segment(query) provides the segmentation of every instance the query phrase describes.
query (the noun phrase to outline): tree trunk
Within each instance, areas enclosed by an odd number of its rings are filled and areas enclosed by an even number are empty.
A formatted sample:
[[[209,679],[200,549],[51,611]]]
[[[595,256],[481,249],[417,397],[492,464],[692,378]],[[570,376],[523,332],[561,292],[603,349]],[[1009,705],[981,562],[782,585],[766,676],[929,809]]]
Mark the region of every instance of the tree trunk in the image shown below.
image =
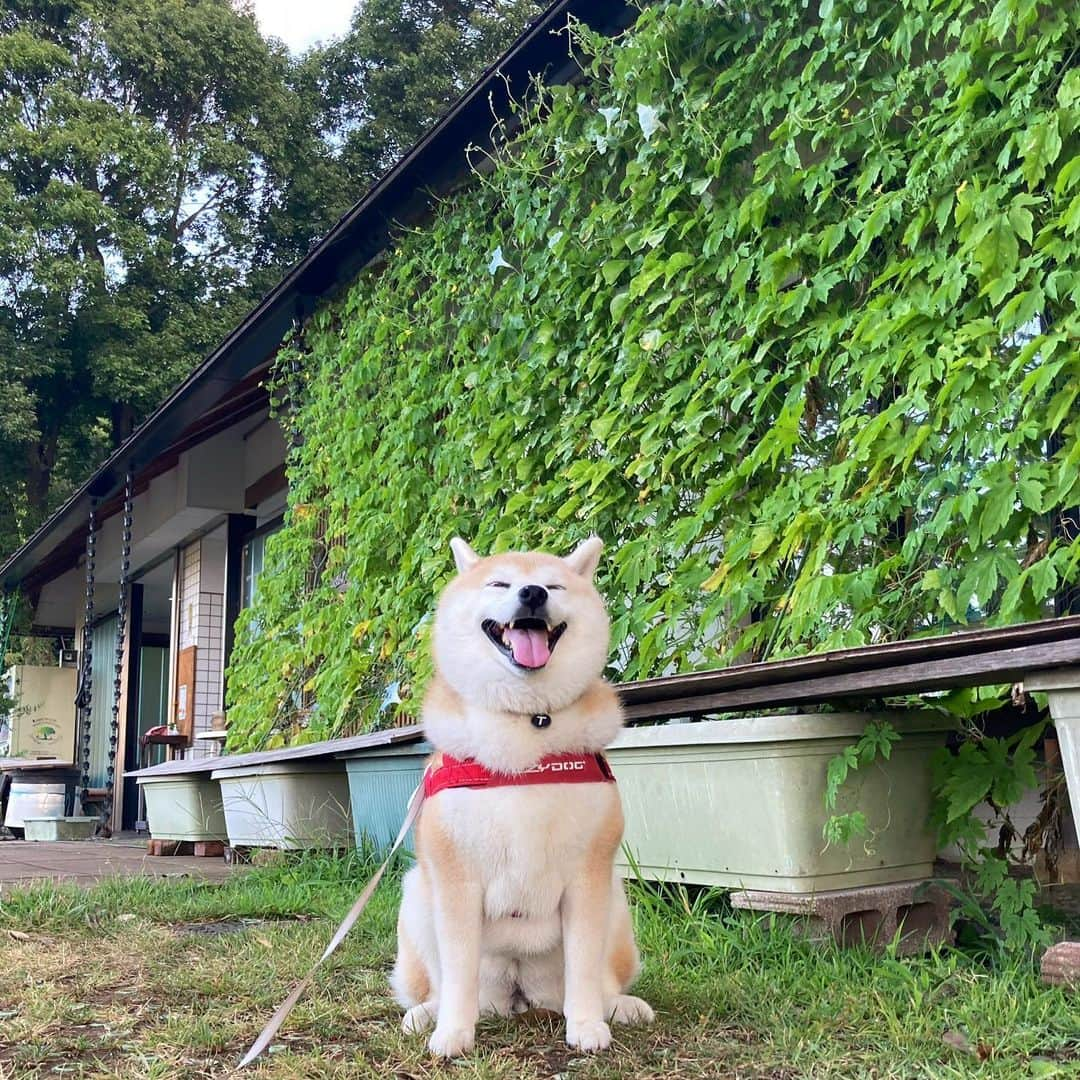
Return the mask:
[[[56,462],[58,439],[55,434],[42,437],[29,446],[27,453],[26,499],[30,511],[32,528],[43,521],[47,513],[53,472]]]
[[[111,436],[111,445],[113,449],[117,448],[131,435],[135,425],[135,415],[131,405],[120,403],[114,403],[111,408],[110,418]]]

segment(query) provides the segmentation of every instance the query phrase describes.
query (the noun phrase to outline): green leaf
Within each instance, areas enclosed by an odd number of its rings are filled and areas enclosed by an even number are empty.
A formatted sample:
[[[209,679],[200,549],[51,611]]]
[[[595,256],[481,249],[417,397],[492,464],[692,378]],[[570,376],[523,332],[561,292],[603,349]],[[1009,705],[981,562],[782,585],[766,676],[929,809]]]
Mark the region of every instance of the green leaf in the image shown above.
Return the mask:
[[[1052,598],[1055,594],[1059,580],[1059,576],[1053,562],[1045,557],[1034,563],[1029,569],[1028,577],[1035,600],[1042,601]]]
[[[1014,269],[1019,257],[1019,250],[1015,232],[1007,215],[997,214],[992,219],[982,239],[976,247],[974,254],[980,270],[980,276],[984,279],[999,278]]]
[[[1023,506],[1037,513],[1041,513],[1043,504],[1045,488],[1043,482],[1031,476],[1020,476],[1017,485],[1017,493]]]
[[[665,265],[665,283],[670,282],[674,276],[681,271],[693,266],[697,260],[690,252],[684,251],[679,251],[670,256]]]
[[[971,769],[965,774],[960,774],[952,781],[948,794],[947,821],[953,821],[968,813],[986,798],[990,789],[990,779],[980,770]]]
[[[614,259],[606,262],[602,268],[602,276],[606,284],[610,286],[618,279],[629,264],[629,260],[621,259]]]
[[[606,441],[614,425],[618,419],[618,415],[615,412],[595,417],[590,424],[590,430],[594,438],[601,442]]]
[[[647,293],[651,287],[665,272],[665,263],[658,260],[645,264],[631,280],[629,292],[631,298],[639,298]]]
[[[752,556],[758,557],[764,554],[772,544],[776,537],[775,533],[771,525],[763,524],[756,527],[753,531],[751,539],[750,552]]]
[[[1051,113],[1027,129],[1021,137],[1019,150],[1023,161],[1022,172],[1030,189],[1037,187],[1046,174],[1048,169],[1056,160],[1062,149],[1062,144],[1057,113]]]
[[[1072,66],[1063,76],[1057,92],[1057,100],[1062,109],[1070,109],[1080,105],[1080,69]]]
[[[1068,160],[1060,169],[1054,185],[1054,191],[1056,195],[1061,195],[1070,190],[1075,183],[1080,180],[1080,153]]]
[[[1009,222],[1017,236],[1030,244],[1033,238],[1033,223],[1034,219],[1032,214],[1025,206],[1013,205],[1008,214]]]
[[[1015,0],[997,0],[990,14],[988,21],[988,26],[994,37],[999,43],[1003,41],[1008,33],[1012,22],[1012,14],[1015,4]]]

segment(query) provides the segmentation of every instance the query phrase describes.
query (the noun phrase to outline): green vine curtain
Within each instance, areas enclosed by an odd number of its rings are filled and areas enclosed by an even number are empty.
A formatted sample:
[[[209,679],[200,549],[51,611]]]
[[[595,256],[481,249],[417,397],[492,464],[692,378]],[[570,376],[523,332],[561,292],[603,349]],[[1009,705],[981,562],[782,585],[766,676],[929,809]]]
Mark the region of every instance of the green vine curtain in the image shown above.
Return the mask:
[[[528,546],[562,550],[594,530],[609,544],[600,580],[614,619],[613,675],[627,678],[946,631],[976,621],[1008,623],[1045,616],[1078,572],[1080,334],[1080,139],[1080,5],[1034,0],[822,0],[818,9],[796,0],[733,7],[703,0],[647,5],[633,28],[615,41],[571,30],[592,58],[582,85],[549,90],[520,105],[524,133],[422,228],[401,233],[386,260],[322,307],[283,355],[274,392],[301,438],[289,461],[290,505],[285,528],[272,538],[256,604],[242,625],[230,680],[232,749],[327,736],[409,712],[428,669],[425,636],[434,596],[451,571],[447,539],[460,532],[481,550]]]

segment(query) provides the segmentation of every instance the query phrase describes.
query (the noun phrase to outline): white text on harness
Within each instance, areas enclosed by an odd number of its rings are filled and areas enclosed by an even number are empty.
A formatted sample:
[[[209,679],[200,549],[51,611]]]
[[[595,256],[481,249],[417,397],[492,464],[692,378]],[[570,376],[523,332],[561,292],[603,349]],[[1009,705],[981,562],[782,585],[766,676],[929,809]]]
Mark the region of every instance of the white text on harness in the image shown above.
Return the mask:
[[[549,772],[560,772],[579,771],[584,770],[585,766],[584,762],[580,760],[573,760],[569,761],[562,761],[542,762],[524,771],[530,774]]]

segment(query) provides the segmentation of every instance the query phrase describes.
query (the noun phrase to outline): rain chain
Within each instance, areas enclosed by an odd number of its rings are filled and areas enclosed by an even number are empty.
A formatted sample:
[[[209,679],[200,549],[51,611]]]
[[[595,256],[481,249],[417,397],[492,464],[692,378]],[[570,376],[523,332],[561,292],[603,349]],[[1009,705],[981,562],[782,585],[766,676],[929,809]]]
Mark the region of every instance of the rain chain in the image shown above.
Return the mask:
[[[133,512],[133,475],[130,469],[126,472],[122,518],[122,535],[117,616],[114,673],[114,686],[106,785],[107,792],[102,812],[105,829],[109,830],[109,820],[112,814],[116,758],[119,739],[119,723],[122,692],[122,677],[125,653],[125,637],[129,598],[129,581]]]
[[[85,572],[86,582],[86,592],[79,685],[76,698],[81,739],[81,798],[84,813],[90,786],[91,720],[92,686],[93,682],[92,663],[92,627],[95,611],[94,595],[95,591],[95,563],[97,535],[97,511],[96,500],[92,499],[88,519]]]

